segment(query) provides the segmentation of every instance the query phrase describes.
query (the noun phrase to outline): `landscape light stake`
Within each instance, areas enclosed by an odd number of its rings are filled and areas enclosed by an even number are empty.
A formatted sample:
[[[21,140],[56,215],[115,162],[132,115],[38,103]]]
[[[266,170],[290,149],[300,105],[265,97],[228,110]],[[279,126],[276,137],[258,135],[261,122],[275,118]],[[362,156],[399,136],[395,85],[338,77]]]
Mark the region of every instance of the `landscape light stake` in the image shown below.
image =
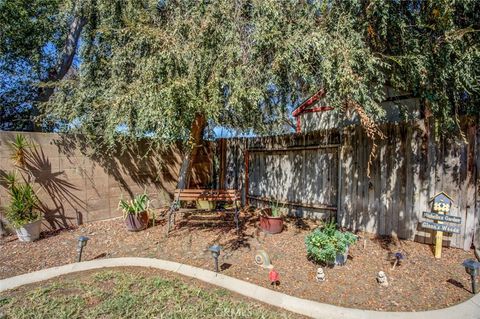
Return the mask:
[[[393,265],[392,270],[394,270],[398,263],[399,264],[404,258],[404,257],[402,253],[398,252],[396,254],[395,252],[394,258],[395,256],[395,260]]]
[[[88,237],[84,236],[80,236],[78,239],[77,250],[78,254],[78,258],[77,261],[80,262],[81,262],[81,260],[83,249],[87,244],[87,242],[89,239]]]
[[[218,262],[218,258],[220,254],[222,247],[217,244],[216,244],[212,246],[207,249],[211,252],[213,259],[214,257],[215,271],[215,272],[219,272]]]
[[[476,262],[475,260],[471,259],[466,259],[462,264],[465,268],[466,272],[471,276],[472,288],[472,293],[475,294],[477,293],[476,276],[478,275],[480,267],[480,262]]]

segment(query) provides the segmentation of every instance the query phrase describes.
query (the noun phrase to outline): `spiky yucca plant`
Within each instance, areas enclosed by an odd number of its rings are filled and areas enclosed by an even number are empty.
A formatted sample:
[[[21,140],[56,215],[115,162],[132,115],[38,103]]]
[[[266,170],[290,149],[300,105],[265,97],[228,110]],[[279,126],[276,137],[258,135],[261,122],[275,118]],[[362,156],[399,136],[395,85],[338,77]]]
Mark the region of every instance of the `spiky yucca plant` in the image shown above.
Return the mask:
[[[26,164],[26,159],[27,149],[31,147],[31,144],[24,135],[18,134],[16,134],[14,140],[10,142],[10,148],[12,149],[11,158],[14,164],[18,166],[23,168]]]
[[[7,175],[5,179],[10,197],[10,202],[6,209],[5,217],[14,228],[19,228],[25,225],[40,219],[41,215],[38,205],[39,201],[37,196],[32,186],[27,183],[19,183],[16,178],[15,174],[12,173]]]

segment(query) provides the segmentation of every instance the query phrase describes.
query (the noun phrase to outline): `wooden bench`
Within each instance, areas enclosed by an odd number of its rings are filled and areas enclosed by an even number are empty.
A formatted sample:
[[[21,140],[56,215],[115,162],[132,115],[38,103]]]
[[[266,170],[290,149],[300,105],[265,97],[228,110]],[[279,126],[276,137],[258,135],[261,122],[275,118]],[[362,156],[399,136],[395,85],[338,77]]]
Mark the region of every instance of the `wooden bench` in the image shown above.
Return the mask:
[[[202,200],[218,202],[218,201],[227,202],[232,202],[234,205],[234,219],[237,231],[239,231],[239,209],[237,202],[240,198],[240,191],[233,189],[176,189],[175,194],[174,201],[168,212],[167,237],[175,221],[175,213],[197,212],[201,211],[206,212],[214,210],[209,210],[194,208],[180,208],[180,203],[182,202]]]

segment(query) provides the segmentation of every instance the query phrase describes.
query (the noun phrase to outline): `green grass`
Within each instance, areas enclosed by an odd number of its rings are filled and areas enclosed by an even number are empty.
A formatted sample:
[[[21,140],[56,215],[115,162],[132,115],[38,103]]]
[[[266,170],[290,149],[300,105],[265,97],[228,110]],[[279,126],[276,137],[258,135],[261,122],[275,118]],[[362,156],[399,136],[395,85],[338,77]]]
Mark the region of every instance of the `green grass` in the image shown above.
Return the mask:
[[[166,279],[156,275],[117,270],[105,270],[94,273],[89,273],[77,278],[61,278],[53,282],[32,288],[23,288],[0,295],[0,318],[136,318],[290,318],[289,314],[281,310],[275,311],[270,308],[255,302],[246,302],[232,294],[228,290],[213,288],[204,288],[192,283],[187,284],[180,279]]]

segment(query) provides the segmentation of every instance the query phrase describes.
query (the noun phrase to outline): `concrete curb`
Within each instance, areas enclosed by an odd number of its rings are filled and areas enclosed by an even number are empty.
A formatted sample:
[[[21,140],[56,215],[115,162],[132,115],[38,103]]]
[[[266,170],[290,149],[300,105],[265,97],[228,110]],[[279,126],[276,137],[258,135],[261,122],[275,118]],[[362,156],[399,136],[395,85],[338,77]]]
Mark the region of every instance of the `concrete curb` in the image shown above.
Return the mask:
[[[234,278],[207,270],[179,263],[164,260],[147,258],[126,257],[122,258],[101,259],[70,264],[46,269],[0,280],[0,292],[24,285],[42,281],[66,274],[82,271],[112,267],[124,267],[128,266],[149,267],[169,271],[200,280],[229,290],[259,301],[296,313],[313,318],[344,319],[392,319],[407,318],[418,319],[422,318],[449,319],[455,318],[470,319],[480,318],[480,294],[460,304],[448,308],[430,311],[418,312],[381,312],[346,308],[298,298],[262,287]]]

